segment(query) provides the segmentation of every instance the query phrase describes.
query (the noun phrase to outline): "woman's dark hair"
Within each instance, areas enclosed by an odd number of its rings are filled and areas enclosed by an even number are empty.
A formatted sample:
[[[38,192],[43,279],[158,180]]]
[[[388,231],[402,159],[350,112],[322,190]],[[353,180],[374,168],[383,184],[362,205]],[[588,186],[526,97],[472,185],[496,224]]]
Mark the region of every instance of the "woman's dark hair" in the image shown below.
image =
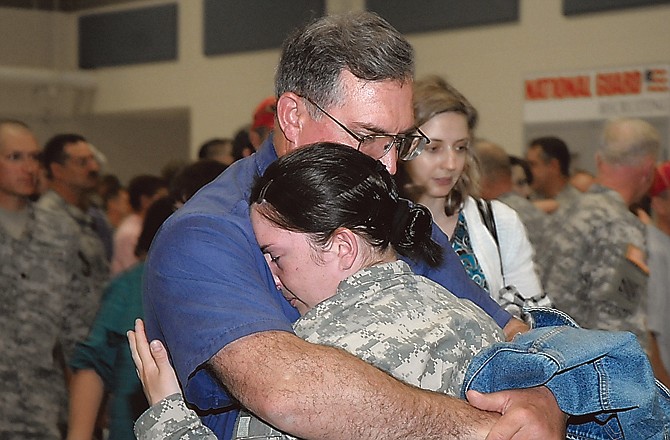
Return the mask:
[[[380,251],[387,249],[389,245],[400,254],[415,260],[422,260],[435,267],[442,262],[442,248],[431,239],[432,218],[427,208],[399,198],[394,182],[383,164],[348,146],[331,143],[317,143],[288,154],[272,164],[255,183],[251,195],[251,204],[255,203],[259,213],[282,229],[311,235],[314,242],[319,245],[325,245],[336,230],[343,227],[349,229],[363,238]]]
[[[212,159],[201,159],[191,164],[186,166],[173,178],[170,188],[170,193],[175,200],[181,202],[185,202],[189,199],[201,188],[210,182],[227,169],[227,165]]]
[[[138,239],[135,250],[135,255],[139,257],[147,253],[154,237],[160,227],[164,222],[175,210],[174,198],[167,196],[156,200],[152,203],[148,209],[143,222],[142,230]]]

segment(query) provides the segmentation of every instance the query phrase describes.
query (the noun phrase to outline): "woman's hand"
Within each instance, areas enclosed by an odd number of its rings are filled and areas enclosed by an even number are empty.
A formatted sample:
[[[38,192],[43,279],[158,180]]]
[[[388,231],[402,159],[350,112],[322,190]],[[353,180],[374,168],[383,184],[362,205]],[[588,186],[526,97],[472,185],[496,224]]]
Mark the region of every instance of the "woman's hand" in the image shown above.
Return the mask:
[[[128,331],[127,335],[136,369],[143,386],[144,392],[150,405],[153,405],[168,396],[177,393],[182,393],[174,370],[170,364],[168,357],[167,351],[163,345],[159,340],[155,340],[148,344],[143,322],[140,318],[135,321],[135,331]]]

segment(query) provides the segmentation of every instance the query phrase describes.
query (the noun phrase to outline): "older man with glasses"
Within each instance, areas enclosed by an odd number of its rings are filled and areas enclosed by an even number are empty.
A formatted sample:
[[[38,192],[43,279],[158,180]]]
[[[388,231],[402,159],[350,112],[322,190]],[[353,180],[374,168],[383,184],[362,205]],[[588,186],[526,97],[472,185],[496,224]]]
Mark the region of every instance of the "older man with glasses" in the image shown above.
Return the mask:
[[[275,80],[277,107],[275,132],[254,155],[235,164],[196,195],[165,223],[152,245],[147,264],[144,303],[149,338],[163,340],[168,347],[187,401],[203,412],[202,420],[221,438],[230,439],[240,403],[277,428],[302,438],[340,439],[345,438],[484,438],[493,426],[493,436],[501,439],[562,438],[565,420],[550,392],[542,388],[485,395],[477,404],[483,409],[501,412],[502,416],[477,410],[463,401],[409,387],[339,349],[306,343],[293,334],[291,324],[299,315],[280,294],[251,229],[248,205],[252,183],[275,159],[303,146],[323,140],[350,145],[379,160],[394,174],[398,158],[409,159],[429,140],[415,128],[412,107],[413,51],[408,42],[385,21],[370,13],[325,17],[301,29],[285,41]],[[415,271],[439,281],[456,294],[471,298],[511,332],[510,316],[470,281],[455,256],[447,254],[445,265],[435,272],[414,265]]]

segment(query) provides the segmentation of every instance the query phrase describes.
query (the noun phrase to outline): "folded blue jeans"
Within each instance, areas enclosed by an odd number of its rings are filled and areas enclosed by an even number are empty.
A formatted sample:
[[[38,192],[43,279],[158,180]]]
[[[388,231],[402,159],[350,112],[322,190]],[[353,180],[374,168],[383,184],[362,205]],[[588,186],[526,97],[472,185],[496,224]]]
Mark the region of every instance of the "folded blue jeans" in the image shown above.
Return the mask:
[[[575,440],[646,439],[670,439],[670,391],[655,379],[646,354],[632,333],[582,329],[566,314],[556,309],[540,308],[526,308],[532,323],[530,331],[516,336],[512,342],[497,343],[478,353],[469,365],[461,391],[462,397],[471,389],[485,393],[544,385],[553,393],[562,411],[571,416],[568,422],[566,438]]]

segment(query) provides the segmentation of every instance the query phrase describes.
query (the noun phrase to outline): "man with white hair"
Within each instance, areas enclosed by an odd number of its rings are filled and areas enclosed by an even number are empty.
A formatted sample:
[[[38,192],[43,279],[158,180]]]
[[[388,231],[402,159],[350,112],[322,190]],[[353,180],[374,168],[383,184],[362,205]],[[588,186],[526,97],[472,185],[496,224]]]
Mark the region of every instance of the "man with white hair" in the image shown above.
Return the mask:
[[[597,172],[596,182],[579,202],[560,214],[560,220],[552,223],[553,227],[547,234],[545,251],[537,258],[542,271],[542,283],[554,300],[555,306],[569,314],[583,327],[634,332],[644,347],[649,348],[648,332],[646,326],[646,291],[647,279],[645,229],[640,221],[628,208],[642,199],[649,189],[654,175],[654,168],[660,145],[659,134],[649,123],[638,119],[617,119],[606,124],[596,156]]]

